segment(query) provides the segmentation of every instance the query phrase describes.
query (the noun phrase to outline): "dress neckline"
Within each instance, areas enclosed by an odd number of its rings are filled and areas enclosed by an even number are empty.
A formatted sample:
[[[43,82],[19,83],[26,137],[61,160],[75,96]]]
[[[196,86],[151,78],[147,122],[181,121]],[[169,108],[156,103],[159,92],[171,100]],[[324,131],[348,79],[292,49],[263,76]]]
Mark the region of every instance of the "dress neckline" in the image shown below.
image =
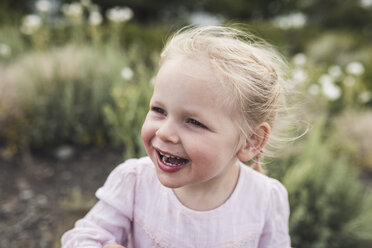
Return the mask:
[[[164,186],[163,187],[167,193],[171,203],[178,209],[187,214],[200,216],[200,217],[204,216],[208,217],[219,213],[225,211],[226,208],[230,208],[228,207],[233,204],[235,200],[238,196],[241,190],[243,182],[243,174],[246,174],[242,171],[245,170],[247,166],[240,162],[239,163],[239,171],[238,180],[235,187],[233,191],[226,201],[214,209],[202,211],[200,210],[195,210],[185,206],[180,201],[177,197],[172,189]]]

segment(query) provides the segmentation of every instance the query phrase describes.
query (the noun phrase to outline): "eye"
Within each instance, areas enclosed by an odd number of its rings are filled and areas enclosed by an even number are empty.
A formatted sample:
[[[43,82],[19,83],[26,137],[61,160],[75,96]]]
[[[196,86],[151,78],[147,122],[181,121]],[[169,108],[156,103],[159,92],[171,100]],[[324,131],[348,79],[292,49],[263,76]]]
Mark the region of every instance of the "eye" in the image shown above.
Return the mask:
[[[191,125],[202,128],[207,129],[207,127],[198,121],[197,121],[193,119],[189,119],[188,118],[187,123],[193,124]]]
[[[161,108],[157,107],[151,107],[151,109],[152,111],[160,114],[165,115],[165,111]]]

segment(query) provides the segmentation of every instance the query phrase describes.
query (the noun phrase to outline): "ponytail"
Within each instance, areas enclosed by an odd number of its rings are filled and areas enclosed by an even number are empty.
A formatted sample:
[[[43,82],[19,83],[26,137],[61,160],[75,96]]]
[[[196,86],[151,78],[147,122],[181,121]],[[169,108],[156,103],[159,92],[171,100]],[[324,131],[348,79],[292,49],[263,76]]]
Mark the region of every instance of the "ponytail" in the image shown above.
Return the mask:
[[[256,159],[254,163],[251,167],[253,169],[263,174],[265,174],[265,171],[262,165],[263,154],[261,150],[256,156]]]

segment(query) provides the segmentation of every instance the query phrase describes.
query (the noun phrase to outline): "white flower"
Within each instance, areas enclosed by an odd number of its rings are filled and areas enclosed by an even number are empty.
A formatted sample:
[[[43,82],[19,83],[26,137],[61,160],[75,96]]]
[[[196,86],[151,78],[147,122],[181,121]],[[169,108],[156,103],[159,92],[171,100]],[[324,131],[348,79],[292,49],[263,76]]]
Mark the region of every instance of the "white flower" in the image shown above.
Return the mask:
[[[312,95],[318,95],[320,90],[319,91],[319,86],[317,84],[313,84],[308,88],[308,92]]]
[[[47,13],[51,11],[51,6],[52,8],[51,2],[47,0],[39,0],[37,1],[36,1],[35,5],[37,10],[43,13]]]
[[[305,65],[307,61],[307,57],[306,55],[302,53],[300,53],[296,54],[293,58],[293,63],[298,66],[303,66]]]
[[[123,79],[128,80],[132,79],[133,77],[133,71],[128,67],[126,67],[121,70],[121,75]]]
[[[328,74],[324,74],[318,79],[320,80],[318,80],[321,85],[326,84],[332,84],[334,83],[334,79],[329,75]]]
[[[80,3],[76,2],[74,3],[68,4],[64,4],[62,7],[62,11],[64,14],[65,15],[69,17],[80,17],[82,15],[83,11],[83,9]]]
[[[372,99],[372,95],[371,92],[367,91],[364,91],[366,92],[362,92],[359,96],[359,100],[363,103],[366,103],[370,101]]]
[[[359,62],[353,62],[349,63],[346,67],[346,71],[350,74],[354,75],[359,76],[363,74],[365,69],[364,68],[363,64]]]
[[[6,44],[0,44],[0,56],[7,57],[10,55],[11,55],[11,48]]]
[[[101,24],[102,22],[102,16],[99,12],[95,11],[94,11],[90,13],[89,18],[89,24],[93,26],[96,26]]]
[[[306,15],[300,12],[298,13],[294,13],[283,16],[279,16],[275,18],[274,17],[273,24],[283,29],[297,28],[301,28],[306,24],[307,20],[307,19]]]
[[[333,65],[329,67],[328,71],[329,75],[330,75],[334,78],[339,78],[342,74],[342,70],[340,66],[336,65]]]
[[[360,0],[360,6],[363,8],[368,8],[372,7],[372,0]]]
[[[303,69],[297,68],[292,71],[292,77],[296,84],[297,83],[304,83],[306,81],[307,77],[307,73]]]
[[[41,26],[42,24],[42,20],[40,16],[31,14],[33,15],[26,15],[24,18],[23,16],[21,30],[24,33],[29,35],[33,33],[38,30]]]
[[[335,100],[337,100],[341,95],[341,89],[336,85],[332,82],[328,81],[324,81],[322,84],[322,92],[325,97],[332,101]]]
[[[106,13],[107,18],[112,22],[117,23],[121,23],[125,22],[129,20],[133,17],[133,12],[130,8],[126,7],[115,7],[113,8],[108,10]]]
[[[319,79],[319,83],[321,84],[322,88],[322,92],[325,97],[332,101],[338,99],[341,95],[341,88],[334,84],[334,80],[331,76],[327,74],[323,74]]]

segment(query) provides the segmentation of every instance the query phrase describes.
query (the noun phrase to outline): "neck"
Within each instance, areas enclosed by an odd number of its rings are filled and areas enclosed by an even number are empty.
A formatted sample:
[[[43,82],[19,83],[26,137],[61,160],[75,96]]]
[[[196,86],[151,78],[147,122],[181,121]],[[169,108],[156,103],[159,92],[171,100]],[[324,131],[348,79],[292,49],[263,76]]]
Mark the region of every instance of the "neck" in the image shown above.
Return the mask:
[[[175,194],[181,203],[185,206],[191,209],[201,211],[206,211],[214,209],[218,207],[228,200],[235,188],[239,178],[240,166],[238,162],[237,162],[225,173],[214,178],[206,182],[201,183],[192,185],[188,185],[180,188],[177,188],[173,190]]]

